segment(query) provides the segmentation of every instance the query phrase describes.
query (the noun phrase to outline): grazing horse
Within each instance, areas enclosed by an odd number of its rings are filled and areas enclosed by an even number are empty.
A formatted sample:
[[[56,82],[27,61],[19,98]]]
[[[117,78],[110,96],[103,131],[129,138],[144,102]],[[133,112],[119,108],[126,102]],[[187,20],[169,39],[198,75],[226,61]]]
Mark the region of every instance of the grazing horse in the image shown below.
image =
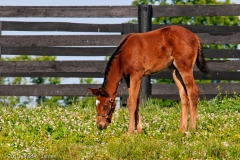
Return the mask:
[[[196,131],[197,100],[198,102],[198,89],[195,83],[193,75],[193,70],[195,62],[200,70],[205,74],[209,73],[203,54],[202,45],[199,38],[194,34],[185,28],[178,26],[169,26],[145,33],[133,33],[125,36],[111,57],[106,67],[104,81],[101,88],[95,89],[89,88],[90,92],[96,96],[97,126],[100,129],[106,129],[111,122],[113,112],[114,112],[116,104],[115,100],[118,86],[122,76],[125,78],[128,88],[129,97],[128,98],[128,107],[130,119],[129,120],[128,133],[132,133],[136,129],[139,134],[142,130],[142,126],[139,109],[139,100],[138,95],[142,77],[162,71],[166,68],[170,69],[172,76],[179,91],[181,102],[180,130],[185,132],[187,128],[188,111],[190,105],[190,113],[189,130]]]

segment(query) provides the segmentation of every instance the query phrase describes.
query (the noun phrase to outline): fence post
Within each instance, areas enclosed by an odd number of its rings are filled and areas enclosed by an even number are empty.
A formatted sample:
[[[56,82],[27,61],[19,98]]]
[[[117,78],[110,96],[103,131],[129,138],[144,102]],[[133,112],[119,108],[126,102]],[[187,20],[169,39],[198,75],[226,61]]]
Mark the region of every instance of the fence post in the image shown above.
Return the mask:
[[[0,36],[2,36],[2,23],[4,22],[0,21]],[[2,61],[2,47],[0,45],[0,61]],[[2,81],[2,76],[0,71],[0,81]]]
[[[0,36],[2,36],[2,21],[0,21]],[[2,57],[1,56],[2,53],[1,52],[2,50],[0,45],[0,61]]]
[[[138,21],[139,33],[141,33],[146,32],[151,30],[152,22],[152,5],[138,5]],[[148,77],[143,77],[141,82],[140,95],[140,101],[144,106],[148,99],[151,94],[151,80],[150,76],[146,76]]]

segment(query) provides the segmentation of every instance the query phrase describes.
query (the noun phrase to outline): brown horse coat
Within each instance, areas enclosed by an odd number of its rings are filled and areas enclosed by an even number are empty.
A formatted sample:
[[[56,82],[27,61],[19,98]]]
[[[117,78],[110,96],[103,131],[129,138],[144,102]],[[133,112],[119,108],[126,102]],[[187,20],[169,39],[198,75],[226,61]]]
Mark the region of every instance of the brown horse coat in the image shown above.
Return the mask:
[[[98,114],[97,119],[97,124],[98,128],[103,129],[107,128],[108,124],[111,122],[112,114],[115,108],[115,100],[118,86],[122,76],[124,76],[128,85],[129,98],[128,99],[128,108],[130,117],[128,131],[130,133],[134,131],[136,126],[137,131],[141,133],[142,126],[139,109],[139,103],[138,96],[141,80],[142,77],[159,72],[167,68],[169,68],[179,92],[182,106],[180,120],[180,130],[185,131],[187,127],[188,110],[190,110],[190,119],[189,130],[196,130],[197,100],[198,102],[198,89],[195,83],[193,75],[193,69],[195,61],[200,70],[206,74],[209,72],[202,52],[202,46],[198,37],[187,29],[179,26],[170,26],[167,27],[144,33],[129,34],[123,39],[110,59],[106,68],[104,81],[102,87],[98,89],[89,89],[97,98],[96,109]]]

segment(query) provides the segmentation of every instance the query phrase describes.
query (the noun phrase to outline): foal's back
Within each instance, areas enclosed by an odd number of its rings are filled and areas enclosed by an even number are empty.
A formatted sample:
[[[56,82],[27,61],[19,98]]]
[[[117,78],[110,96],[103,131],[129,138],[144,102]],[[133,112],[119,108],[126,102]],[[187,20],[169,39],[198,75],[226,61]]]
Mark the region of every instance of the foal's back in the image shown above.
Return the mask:
[[[121,57],[121,61],[123,65],[123,72],[128,75],[135,71],[144,75],[147,75],[159,72],[170,66],[174,61],[181,62],[185,63],[186,61],[191,63],[187,63],[186,66],[192,68],[195,62],[198,52],[199,45],[199,41],[195,34],[184,28],[179,26],[171,26],[167,27],[144,33],[131,34],[122,48]]]

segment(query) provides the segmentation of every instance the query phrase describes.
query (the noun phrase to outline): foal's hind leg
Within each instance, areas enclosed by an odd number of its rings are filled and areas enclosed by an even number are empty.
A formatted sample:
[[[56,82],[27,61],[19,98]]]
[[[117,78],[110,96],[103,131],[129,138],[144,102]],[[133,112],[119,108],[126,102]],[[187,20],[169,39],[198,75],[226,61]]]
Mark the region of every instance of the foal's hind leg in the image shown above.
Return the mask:
[[[198,95],[199,95],[197,86],[196,85],[194,79],[193,74],[187,73],[189,74],[184,75],[183,78],[184,83],[187,89],[187,93],[189,98],[190,108],[190,113],[189,130],[191,131],[195,131],[196,129],[196,125],[197,109]]]
[[[173,77],[175,83],[178,89],[181,101],[181,111],[180,122],[179,129],[184,132],[185,131],[186,131],[187,126],[188,110],[189,103],[186,91],[185,86],[181,77],[177,69],[176,69],[172,64],[169,68]]]
[[[176,63],[174,64],[179,71],[180,74],[183,80],[186,90],[189,101],[190,107],[190,115],[189,130],[191,131],[195,131],[196,129],[196,121],[197,111],[198,93],[198,89],[195,83],[193,75],[193,71],[192,67],[187,67],[182,63],[178,63],[176,66]]]

